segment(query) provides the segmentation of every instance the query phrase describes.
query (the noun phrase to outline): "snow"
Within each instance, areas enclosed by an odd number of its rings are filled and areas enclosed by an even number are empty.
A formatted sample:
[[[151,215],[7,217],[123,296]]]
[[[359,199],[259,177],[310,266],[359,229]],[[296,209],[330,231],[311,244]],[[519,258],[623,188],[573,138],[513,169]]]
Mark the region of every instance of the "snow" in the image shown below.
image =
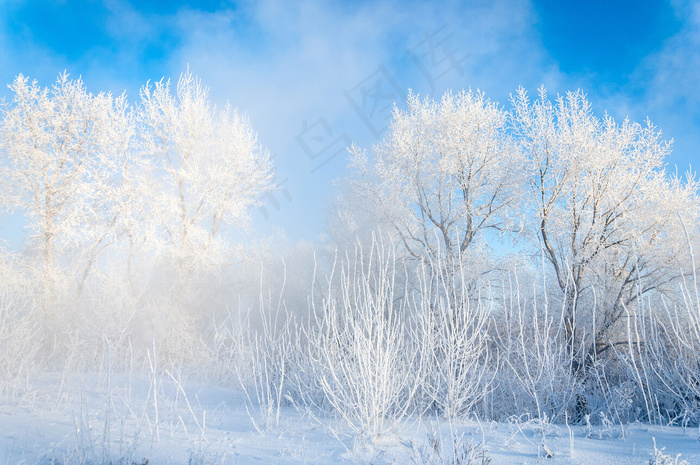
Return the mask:
[[[615,464],[646,464],[652,458],[655,446],[673,459],[677,456],[691,464],[700,464],[700,444],[698,429],[637,424],[599,426],[543,424],[523,417],[505,422],[483,422],[476,418],[450,424],[438,418],[413,416],[399,429],[370,443],[360,441],[337,419],[291,406],[283,407],[279,426],[260,433],[248,413],[255,415],[258,406],[246,405],[246,397],[239,389],[191,382],[180,382],[177,376],[144,376],[93,374],[72,375],[56,373],[41,375],[22,392],[4,398],[0,410],[0,464],[202,464],[410,464],[422,459],[425,464],[449,463],[454,444],[471,444],[480,458],[481,451],[494,465],[543,463],[590,465]],[[438,438],[440,454],[435,454],[431,438]]]

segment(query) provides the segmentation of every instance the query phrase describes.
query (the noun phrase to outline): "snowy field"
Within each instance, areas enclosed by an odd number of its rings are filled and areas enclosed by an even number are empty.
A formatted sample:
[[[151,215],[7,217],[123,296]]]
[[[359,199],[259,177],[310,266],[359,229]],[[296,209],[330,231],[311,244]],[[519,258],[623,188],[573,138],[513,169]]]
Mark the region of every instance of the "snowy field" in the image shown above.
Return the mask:
[[[655,463],[700,463],[700,445],[698,428],[663,427],[638,424],[597,426],[543,424],[522,418],[505,423],[481,422],[475,419],[450,425],[440,420],[415,415],[400,429],[370,444],[355,441],[341,423],[326,417],[320,425],[319,417],[304,409],[286,405],[281,411],[279,426],[260,431],[255,428],[255,405],[250,405],[241,389],[178,382],[176,377],[142,377],[94,375],[71,376],[45,375],[21,398],[5,399],[0,409],[0,463],[5,464],[254,464],[448,464],[520,464],[553,463],[591,465],[614,464],[647,464],[654,457],[655,447],[670,459]]]

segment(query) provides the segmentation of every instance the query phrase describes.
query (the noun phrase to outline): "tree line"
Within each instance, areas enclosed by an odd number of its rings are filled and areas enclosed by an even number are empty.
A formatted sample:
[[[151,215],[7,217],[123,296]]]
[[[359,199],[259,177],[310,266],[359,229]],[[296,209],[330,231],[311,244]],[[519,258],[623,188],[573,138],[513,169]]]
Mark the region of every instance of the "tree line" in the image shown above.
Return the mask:
[[[519,88],[505,108],[478,91],[447,92],[439,101],[408,93],[405,109],[396,108],[385,139],[370,149],[349,146],[350,171],[328,215],[326,239],[313,244],[263,244],[254,250],[242,250],[229,240],[228,230],[249,225],[249,208],[274,187],[272,163],[248,120],[231,107],[216,108],[200,80],[187,70],[173,87],[167,80],[144,84],[134,105],[123,96],[89,93],[82,81],[62,73],[50,89],[19,75],[9,87],[13,97],[4,103],[0,125],[0,208],[22,214],[26,225],[23,251],[2,253],[0,309],[0,369],[7,379],[21,378],[34,369],[69,365],[90,369],[100,368],[108,349],[113,366],[133,364],[137,351],[159,351],[164,368],[176,367],[257,393],[263,424],[279,421],[279,407],[287,401],[336,412],[360,433],[377,436],[404,416],[434,410],[451,418],[473,414],[500,420],[522,412],[544,421],[579,421],[598,413],[614,419],[696,423],[700,418],[700,304],[693,251],[698,247],[700,203],[694,173],[680,177],[665,170],[671,145],[649,121],[642,124],[596,116],[584,92],[569,92],[552,100],[542,88],[535,99]]]

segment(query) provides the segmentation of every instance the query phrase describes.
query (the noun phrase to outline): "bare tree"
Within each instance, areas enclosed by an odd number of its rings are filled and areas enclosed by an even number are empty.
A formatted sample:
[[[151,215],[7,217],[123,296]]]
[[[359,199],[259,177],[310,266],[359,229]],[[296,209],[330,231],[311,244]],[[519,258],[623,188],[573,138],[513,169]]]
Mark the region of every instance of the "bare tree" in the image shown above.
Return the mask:
[[[0,128],[0,145],[3,162],[1,168],[5,191],[0,201],[3,208],[20,210],[26,219],[31,248],[37,249],[39,257],[37,270],[41,288],[43,316],[48,327],[56,318],[58,294],[67,290],[66,284],[76,283],[78,299],[85,282],[98,257],[119,235],[122,229],[119,219],[124,206],[120,182],[128,165],[129,148],[133,132],[131,114],[124,95],[117,98],[103,93],[96,95],[87,92],[81,79],[71,80],[66,73],[60,75],[51,89],[43,88],[22,75],[18,76],[9,87],[13,94],[12,101],[5,110]],[[72,258],[67,255],[69,251],[76,252]]]
[[[357,174],[353,184],[353,191],[361,193],[365,203],[371,202],[381,214],[381,222],[390,225],[409,254],[416,258],[444,254],[449,264],[473,249],[483,233],[504,231],[512,222],[512,216],[507,210],[516,200],[518,158],[506,130],[508,115],[481,93],[470,92],[446,93],[439,103],[429,99],[421,101],[416,94],[408,94],[406,111],[395,109],[388,136],[380,145],[375,147],[376,163],[370,168],[366,153],[356,147],[351,148],[352,162]]]
[[[556,283],[565,302],[565,321],[569,340],[580,340],[590,327],[590,357],[602,353],[615,343],[613,331],[625,312],[625,307],[634,303],[638,297],[654,290],[660,291],[679,275],[679,255],[683,242],[680,225],[674,221],[679,211],[697,211],[697,183],[690,178],[685,182],[668,176],[664,169],[664,159],[670,151],[670,144],[661,140],[659,131],[648,122],[643,126],[626,120],[619,124],[606,114],[601,120],[594,116],[590,104],[582,92],[569,93],[553,102],[548,99],[545,90],[541,88],[539,100],[531,102],[522,87],[512,99],[511,127],[527,160],[529,175],[529,207],[525,213],[534,219],[527,230],[553,270]]]
[[[262,147],[248,120],[227,106],[220,110],[210,103],[207,89],[188,71],[180,76],[175,93],[171,93],[170,82],[163,80],[141,88],[141,102],[137,110],[140,148],[147,167],[141,172],[140,188],[143,193],[143,218],[139,232],[156,251],[163,272],[156,275],[164,292],[151,294],[149,321],[153,334],[164,353],[165,363],[180,364],[197,357],[191,352],[198,343],[198,333],[205,321],[199,312],[207,298],[205,290],[231,260],[231,249],[226,226],[246,227],[249,219],[248,208],[259,203],[260,196],[273,188],[273,172],[267,151]]]
[[[273,188],[271,164],[267,152],[259,143],[256,135],[247,119],[228,106],[220,111],[210,103],[207,89],[188,71],[180,76],[175,95],[170,93],[170,82],[161,80],[153,85],[146,85],[141,90],[141,102],[138,115],[144,154],[150,161],[150,168],[144,181],[148,184],[148,212],[151,233],[173,259],[182,278],[193,270],[225,256],[226,245],[222,238],[222,225],[245,226],[249,218],[247,209],[258,202],[261,195]]]

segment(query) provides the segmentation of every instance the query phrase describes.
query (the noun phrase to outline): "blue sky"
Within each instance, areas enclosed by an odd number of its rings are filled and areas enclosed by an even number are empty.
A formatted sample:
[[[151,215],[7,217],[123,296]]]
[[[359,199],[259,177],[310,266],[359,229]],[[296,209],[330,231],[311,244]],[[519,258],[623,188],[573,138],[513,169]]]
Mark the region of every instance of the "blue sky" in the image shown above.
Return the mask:
[[[521,85],[533,93],[544,84],[551,95],[580,88],[587,92],[596,112],[639,121],[649,117],[675,145],[668,168],[682,172],[700,162],[700,4],[691,2],[613,1],[560,2],[556,0],[440,2],[369,1],[343,2],[264,0],[258,2],[123,0],[0,0],[0,83],[7,84],[20,72],[48,86],[62,70],[83,78],[90,91],[126,92],[134,103],[145,81],[178,76],[188,65],[209,86],[212,99],[220,105],[227,101],[249,116],[264,145],[273,153],[280,190],[266,199],[266,207],[253,209],[254,229],[247,234],[260,238],[282,229],[291,240],[314,239],[323,232],[324,215],[335,192],[334,180],[347,175],[345,147],[352,142],[368,148],[382,138],[393,101],[401,102],[408,90],[438,97],[448,89],[477,88],[506,106],[509,94]],[[0,236],[12,239],[14,219],[0,220]],[[10,95],[3,87],[0,97]]]

